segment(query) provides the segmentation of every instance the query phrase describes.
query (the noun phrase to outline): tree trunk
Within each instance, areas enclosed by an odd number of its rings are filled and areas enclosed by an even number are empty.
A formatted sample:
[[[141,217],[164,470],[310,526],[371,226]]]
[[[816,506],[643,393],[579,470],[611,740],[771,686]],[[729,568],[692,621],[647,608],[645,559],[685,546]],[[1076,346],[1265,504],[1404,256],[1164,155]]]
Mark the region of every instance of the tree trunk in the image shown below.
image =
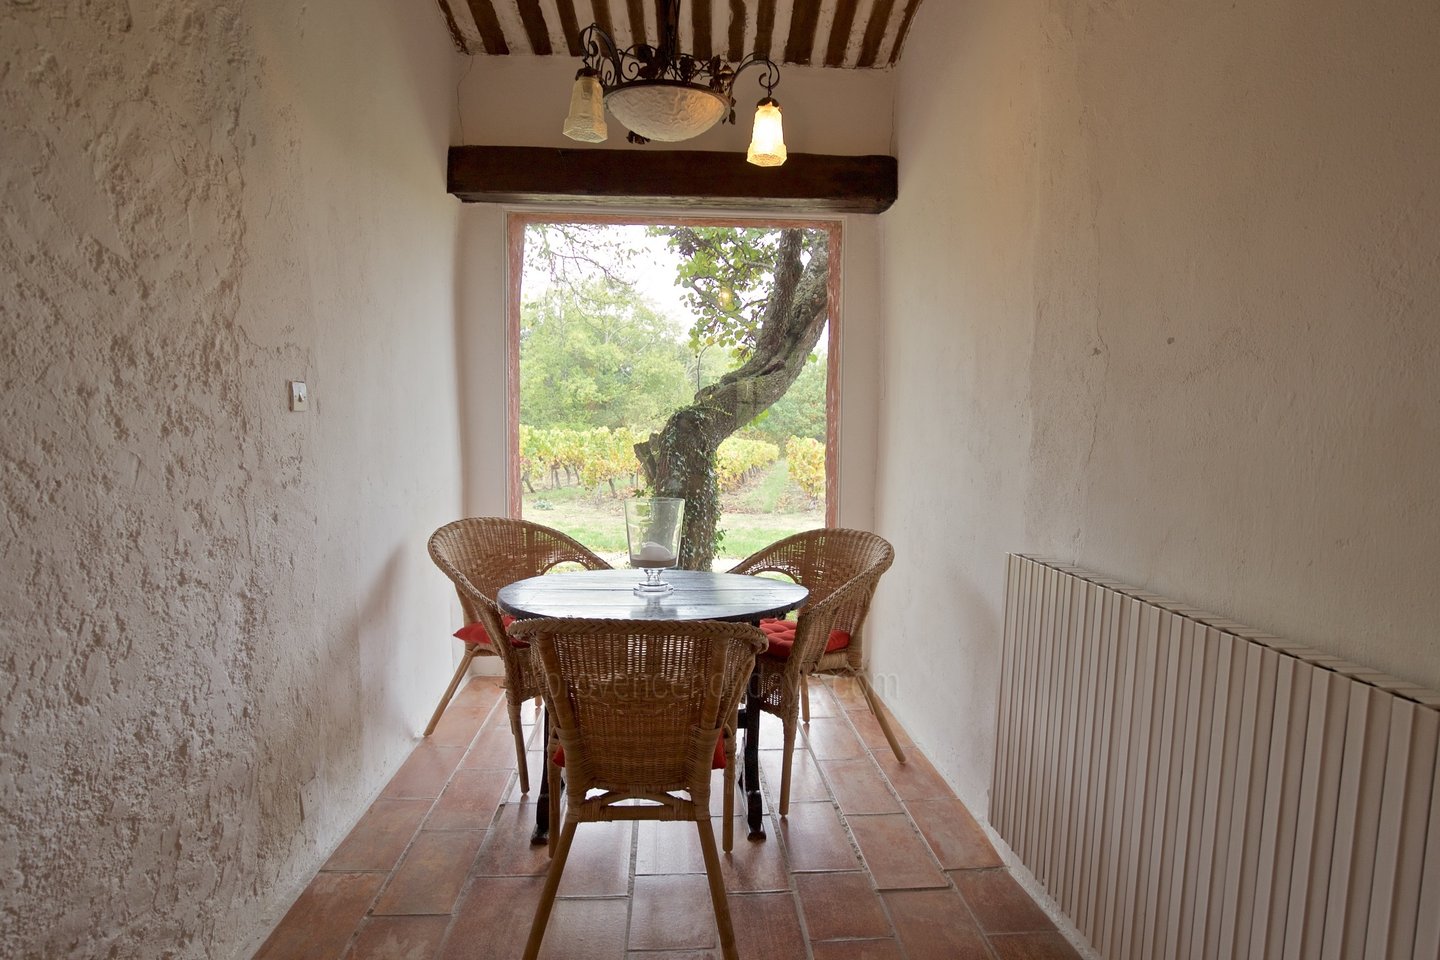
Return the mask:
[[[652,496],[685,498],[686,507],[678,565],[683,569],[710,570],[718,545],[719,494],[714,465],[719,443],[774,404],[796,380],[815,347],[828,315],[828,246],[818,243],[808,263],[802,264],[803,232],[799,229],[786,229],[781,236],[774,275],[774,289],[761,322],[754,349],[746,363],[697,393],[692,404],[675,412],[658,432],[634,448]]]

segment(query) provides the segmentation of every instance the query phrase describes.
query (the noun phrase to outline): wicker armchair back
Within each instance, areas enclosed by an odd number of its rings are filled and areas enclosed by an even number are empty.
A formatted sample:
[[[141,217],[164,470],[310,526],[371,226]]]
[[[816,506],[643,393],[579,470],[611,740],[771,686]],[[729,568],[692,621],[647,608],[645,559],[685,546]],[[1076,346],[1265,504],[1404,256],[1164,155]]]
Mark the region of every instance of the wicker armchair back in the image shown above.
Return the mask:
[[[866,531],[841,528],[824,528],[795,534],[766,547],[742,561],[729,572],[750,575],[780,573],[810,589],[809,601],[799,609],[793,646],[786,656],[763,655],[759,658],[760,708],[781,718],[785,731],[779,812],[788,815],[791,772],[798,713],[804,709],[804,722],[809,723],[806,678],[813,673],[838,673],[856,677],[897,758],[904,762],[905,756],[863,673],[865,628],[871,601],[881,576],[893,564],[894,548],[882,537]],[[826,651],[835,632],[845,633],[847,642],[836,650]]]
[[[535,652],[545,683],[553,745],[563,750],[566,804],[563,825],[524,956],[536,957],[578,823],[621,820],[687,820],[697,823],[724,957],[737,956],[710,815],[710,784],[717,739],[725,740],[725,822],[733,820],[734,780],[733,732],[736,710],[765,639],[757,627],[711,621],[648,621],[547,618],[517,621],[510,626],[511,637],[524,638]],[[558,797],[557,769],[552,762],[551,797]]]
[[[609,569],[609,564],[565,533],[530,521],[498,517],[474,517],[454,521],[437,529],[428,540],[429,555],[455,586],[467,624],[480,624],[489,638],[489,644],[467,644],[466,653],[424,734],[431,734],[475,655],[499,655],[504,666],[508,712],[516,742],[517,760],[522,791],[530,790],[519,710],[524,701],[544,692],[529,651],[511,645],[495,597],[501,587],[522,579],[546,573],[560,564],[574,563],[586,569]]]

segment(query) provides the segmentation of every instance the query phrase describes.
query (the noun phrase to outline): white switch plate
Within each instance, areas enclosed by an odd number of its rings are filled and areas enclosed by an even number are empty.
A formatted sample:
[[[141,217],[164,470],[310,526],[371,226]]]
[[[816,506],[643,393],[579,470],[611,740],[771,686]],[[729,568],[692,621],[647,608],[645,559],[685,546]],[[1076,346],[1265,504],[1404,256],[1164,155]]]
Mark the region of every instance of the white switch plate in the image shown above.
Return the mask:
[[[291,412],[302,412],[308,410],[308,393],[305,381],[291,380],[289,384],[289,404]]]

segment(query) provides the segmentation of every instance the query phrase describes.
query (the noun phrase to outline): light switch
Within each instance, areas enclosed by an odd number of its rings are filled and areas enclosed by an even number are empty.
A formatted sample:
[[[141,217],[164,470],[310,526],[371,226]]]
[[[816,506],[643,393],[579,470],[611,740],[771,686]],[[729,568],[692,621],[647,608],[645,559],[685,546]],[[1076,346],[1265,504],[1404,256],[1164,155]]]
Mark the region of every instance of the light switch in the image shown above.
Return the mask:
[[[289,384],[289,404],[291,412],[302,412],[308,410],[308,395],[307,386],[304,381],[292,380]]]

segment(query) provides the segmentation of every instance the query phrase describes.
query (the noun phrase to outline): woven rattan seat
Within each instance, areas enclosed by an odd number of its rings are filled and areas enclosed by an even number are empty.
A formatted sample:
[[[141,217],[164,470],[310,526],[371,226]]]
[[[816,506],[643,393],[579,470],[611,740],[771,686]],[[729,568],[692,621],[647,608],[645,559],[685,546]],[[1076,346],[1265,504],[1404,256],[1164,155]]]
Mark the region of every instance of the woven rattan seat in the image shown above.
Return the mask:
[[[455,585],[467,624],[480,624],[488,636],[489,643],[466,643],[464,656],[424,732],[430,736],[475,656],[500,656],[504,668],[507,706],[515,743],[521,790],[530,791],[520,710],[525,700],[542,695],[543,684],[529,651],[511,646],[495,597],[501,586],[547,572],[560,564],[575,563],[587,569],[609,569],[609,565],[577,541],[557,530],[527,521],[496,517],[458,519],[440,528],[431,536],[428,547],[431,558]]]
[[[563,824],[525,951],[527,960],[537,956],[576,829],[580,823],[625,820],[692,820],[698,829],[724,958],[735,960],[737,953],[710,815],[711,770],[717,737],[725,736],[725,822],[732,820],[734,792],[734,717],[764,637],[755,626],[710,621],[587,620],[554,618],[516,621],[509,629],[512,636],[528,640],[544,675],[553,743],[565,751],[565,807]],[[558,767],[550,768],[552,804],[559,801]]]
[[[729,572],[751,575],[778,573],[810,589],[809,600],[799,611],[793,646],[784,656],[763,654],[758,659],[761,710],[778,716],[783,724],[784,742],[779,813],[788,814],[792,761],[798,721],[797,714],[803,707],[805,723],[809,721],[805,679],[814,672],[855,676],[897,759],[904,763],[904,754],[863,672],[864,640],[863,629],[877,583],[893,561],[894,550],[884,538],[870,532],[840,528],[825,528],[792,535],[760,550],[737,565]],[[827,653],[826,647],[835,633],[848,634],[848,643]]]

